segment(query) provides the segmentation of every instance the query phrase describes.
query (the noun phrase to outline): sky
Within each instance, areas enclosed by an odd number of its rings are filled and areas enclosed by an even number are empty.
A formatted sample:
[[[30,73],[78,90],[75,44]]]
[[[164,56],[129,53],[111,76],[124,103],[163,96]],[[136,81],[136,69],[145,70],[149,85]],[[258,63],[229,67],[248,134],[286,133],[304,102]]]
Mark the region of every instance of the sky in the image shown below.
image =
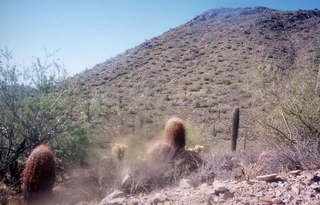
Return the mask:
[[[66,68],[70,76],[91,68],[96,64],[100,63],[129,49],[170,29],[185,23],[201,13],[213,8],[231,8],[265,6],[271,8],[285,10],[310,9],[320,8],[320,0],[205,0],[0,0],[0,48],[7,48],[12,51],[16,62],[20,65],[27,66],[37,57],[44,58],[45,55],[54,53],[54,58],[59,58]]]

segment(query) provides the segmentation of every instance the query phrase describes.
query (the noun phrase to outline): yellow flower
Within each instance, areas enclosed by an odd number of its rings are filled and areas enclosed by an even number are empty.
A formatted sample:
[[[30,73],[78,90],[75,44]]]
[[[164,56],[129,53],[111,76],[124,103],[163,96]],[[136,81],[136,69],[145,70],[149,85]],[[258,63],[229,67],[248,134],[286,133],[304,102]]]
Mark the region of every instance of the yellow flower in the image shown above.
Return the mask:
[[[204,150],[204,146],[200,145],[196,145],[192,147],[189,147],[185,150],[189,151],[196,152],[198,153]]]
[[[114,144],[112,148],[112,154],[115,156],[120,160],[122,160],[124,156],[125,152],[127,148],[127,146],[123,144]]]

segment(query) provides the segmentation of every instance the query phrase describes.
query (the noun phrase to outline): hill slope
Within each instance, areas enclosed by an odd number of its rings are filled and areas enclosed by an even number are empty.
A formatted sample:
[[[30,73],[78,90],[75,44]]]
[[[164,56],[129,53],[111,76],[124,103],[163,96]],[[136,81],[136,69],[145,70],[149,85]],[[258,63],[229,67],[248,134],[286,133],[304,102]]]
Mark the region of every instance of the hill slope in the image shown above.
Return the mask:
[[[233,107],[240,106],[242,114],[240,136],[248,135],[252,127],[252,120],[250,116],[248,110],[261,104],[254,96],[257,92],[253,83],[257,69],[271,69],[271,71],[291,71],[304,68],[317,71],[319,63],[320,49],[320,10],[279,11],[262,7],[239,9],[212,9],[196,17],[185,24],[170,30],[129,50],[124,53],[97,65],[93,68],[77,76],[81,83],[81,96],[95,103],[99,98],[99,121],[104,124],[101,134],[112,137],[145,130],[147,136],[156,135],[155,128],[165,118],[172,115],[177,115],[202,127],[201,135],[207,138],[214,137],[228,137],[230,126],[230,118]]]
[[[314,205],[319,204],[319,200],[320,196],[319,191],[319,170],[314,171],[306,171],[300,172],[294,171],[290,173],[283,173],[276,178],[278,180],[264,181],[253,180],[245,181],[233,181],[229,180],[225,181],[218,181],[216,180],[212,183],[195,184],[189,179],[187,184],[185,179],[181,180],[180,185],[173,187],[168,187],[149,194],[141,194],[138,196],[128,196],[118,191],[116,191],[105,198],[99,205],[118,204],[189,204],[210,205],[217,204],[221,205],[238,204],[245,204],[249,205],[254,204],[264,205],[281,204],[303,204]]]

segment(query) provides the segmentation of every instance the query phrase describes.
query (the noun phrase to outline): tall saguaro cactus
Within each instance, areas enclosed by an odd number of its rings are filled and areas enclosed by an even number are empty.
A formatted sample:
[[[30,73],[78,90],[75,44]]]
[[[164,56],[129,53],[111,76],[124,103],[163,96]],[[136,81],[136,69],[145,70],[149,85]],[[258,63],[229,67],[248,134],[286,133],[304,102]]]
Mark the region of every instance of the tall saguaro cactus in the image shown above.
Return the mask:
[[[236,151],[237,142],[239,126],[240,116],[240,111],[238,107],[236,108],[235,108],[233,112],[232,125],[232,129],[231,146],[231,151]]]

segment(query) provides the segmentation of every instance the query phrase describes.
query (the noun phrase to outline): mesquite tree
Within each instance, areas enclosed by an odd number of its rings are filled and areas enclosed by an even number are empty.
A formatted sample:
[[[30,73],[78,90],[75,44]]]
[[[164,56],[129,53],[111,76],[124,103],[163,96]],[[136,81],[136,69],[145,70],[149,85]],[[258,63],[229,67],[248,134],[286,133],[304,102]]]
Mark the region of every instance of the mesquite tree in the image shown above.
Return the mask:
[[[43,60],[38,59],[28,68],[22,68],[13,63],[13,59],[10,51],[2,49],[0,49],[0,179],[9,175],[11,182],[17,182],[21,171],[19,167],[22,163],[25,157],[36,145],[46,143],[51,145],[56,152],[58,156],[70,158],[76,153],[81,145],[87,142],[83,133],[78,136],[73,136],[80,133],[81,127],[73,119],[73,112],[76,102],[72,97],[72,83],[66,81],[65,74],[63,67],[57,60],[51,60],[49,56]]]

